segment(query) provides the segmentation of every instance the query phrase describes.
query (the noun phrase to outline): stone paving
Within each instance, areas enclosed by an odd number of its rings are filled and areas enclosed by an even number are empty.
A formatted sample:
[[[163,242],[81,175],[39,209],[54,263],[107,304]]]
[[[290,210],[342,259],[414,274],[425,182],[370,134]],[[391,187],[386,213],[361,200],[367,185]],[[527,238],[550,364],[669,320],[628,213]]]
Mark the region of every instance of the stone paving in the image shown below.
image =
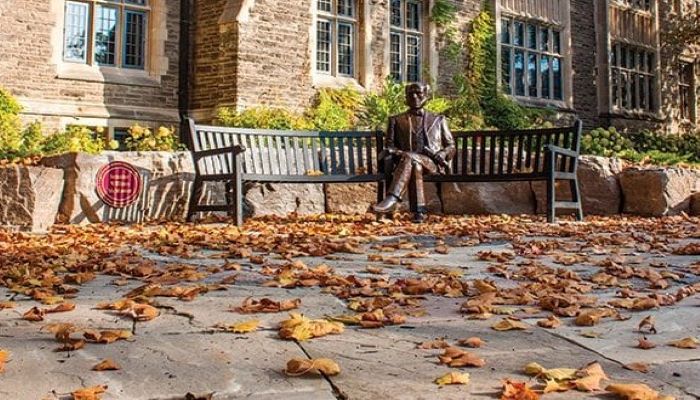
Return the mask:
[[[211,328],[219,322],[231,323],[251,318],[227,311],[250,296],[280,299],[302,298],[300,311],[313,318],[349,313],[345,302],[317,288],[286,289],[261,286],[260,266],[243,259],[235,261],[242,265],[238,281],[226,291],[212,291],[188,303],[170,298],[158,298],[161,314],[156,320],[135,323],[112,312],[93,309],[99,301],[114,301],[142,283],[133,280],[121,288],[110,284],[115,277],[100,276],[82,287],[73,312],[49,315],[46,322],[70,322],[79,326],[128,329],[135,333],[132,339],[107,345],[89,344],[81,350],[67,353],[52,351],[58,346],[50,333],[40,330],[38,324],[23,320],[20,315],[36,303],[15,298],[18,308],[0,311],[0,346],[13,354],[0,378],[0,398],[11,400],[70,398],[69,393],[80,387],[102,384],[109,386],[103,399],[187,399],[186,393],[214,399],[427,399],[500,399],[501,379],[512,378],[536,383],[523,373],[524,364],[537,362],[548,368],[562,367],[579,368],[594,360],[600,362],[609,377],[616,382],[643,382],[658,391],[679,399],[700,398],[700,349],[678,349],[665,344],[671,340],[691,336],[700,337],[700,296],[692,296],[672,306],[643,312],[624,312],[632,318],[625,321],[606,320],[593,327],[577,327],[567,318],[559,329],[549,330],[538,327],[534,322],[547,314],[528,315],[516,310],[531,326],[527,331],[496,332],[489,327],[502,316],[478,321],[458,312],[465,298],[426,296],[424,317],[409,317],[405,324],[377,329],[346,328],[345,332],[299,343],[278,339],[276,326],[287,314],[255,314],[263,329],[243,335],[216,331]],[[473,351],[486,360],[486,367],[461,369],[472,374],[469,385],[438,386],[432,382],[452,369],[438,363],[439,350],[418,350],[418,343],[444,337],[449,343],[472,335],[482,338],[487,344]],[[495,238],[489,242],[458,245],[455,237],[449,252],[411,260],[419,266],[440,266],[462,270],[464,279],[488,278],[505,287],[510,282],[486,271],[490,263],[475,256],[481,251],[504,251],[512,249],[512,242]],[[684,271],[699,260],[699,256],[673,256],[653,250],[639,253],[638,248],[619,247],[615,254],[635,266],[664,264],[672,271]],[[325,357],[335,359],[343,372],[333,377],[309,376],[291,378],[282,373],[287,361],[294,357]],[[373,276],[365,268],[379,263],[368,261],[367,254],[343,254],[330,257],[305,257],[300,259],[310,266],[326,263],[342,275]],[[658,334],[648,336],[659,346],[648,351],[635,348],[638,339],[637,324],[646,315],[655,315]],[[363,249],[370,253],[372,243],[408,240],[419,242],[421,248],[432,249],[436,243],[431,235],[375,238]],[[202,252],[200,258],[184,260],[137,250],[154,260],[194,262],[203,267],[224,263]],[[544,394],[545,399],[614,399],[609,394],[572,392]],[[589,263],[564,266],[555,263],[551,256],[540,257],[546,264],[570,269],[585,277],[599,269]],[[382,275],[394,278],[417,276],[416,271],[403,266],[383,265]],[[121,367],[120,371],[94,372],[90,368],[104,358],[113,358]],[[622,368],[629,362],[649,362],[652,370],[646,374]],[[682,281],[667,289],[672,294],[678,286],[698,283],[699,276],[686,274]],[[617,288],[601,288],[594,293],[602,298],[611,297]],[[609,248],[590,255],[593,260],[612,255]],[[6,288],[0,288],[0,301],[14,298]],[[403,256],[408,249],[381,254]],[[675,244],[698,242],[700,239],[689,239]],[[216,281],[223,275],[214,275],[206,279]],[[271,254],[270,262],[283,262]],[[521,240],[542,240],[535,237],[525,237]],[[581,336],[594,331],[597,337]]]

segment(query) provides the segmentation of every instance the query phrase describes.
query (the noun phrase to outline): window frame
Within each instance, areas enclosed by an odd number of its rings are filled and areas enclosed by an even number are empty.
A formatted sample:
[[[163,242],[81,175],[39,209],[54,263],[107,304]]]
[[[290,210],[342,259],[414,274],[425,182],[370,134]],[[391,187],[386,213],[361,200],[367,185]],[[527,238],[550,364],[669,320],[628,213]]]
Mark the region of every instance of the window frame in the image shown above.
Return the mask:
[[[547,104],[567,107],[569,95],[568,84],[569,75],[567,71],[570,54],[567,50],[566,37],[568,31],[565,25],[553,23],[508,12],[500,12],[498,19],[497,43],[498,73],[498,80],[499,86],[506,95],[523,102]],[[518,94],[515,60],[517,51],[523,54],[523,94]],[[535,66],[536,80],[535,85],[536,95],[530,95],[528,60],[531,55],[535,55]],[[542,60],[544,56],[548,57],[548,87],[549,97],[543,97]],[[504,49],[509,49],[509,82],[506,88],[504,81]],[[555,85],[554,60],[559,60],[560,86],[560,92],[559,97],[556,96]],[[516,22],[522,24],[523,34],[523,44],[516,44],[514,39]],[[528,26],[534,26],[536,39],[535,49],[530,46]],[[508,28],[509,43],[503,43],[504,21],[509,21]],[[542,50],[542,32],[547,32],[547,50]],[[557,47],[554,42],[555,32],[560,39]]]
[[[63,6],[64,13],[62,35],[63,45],[61,57],[61,62],[77,65],[85,65],[89,67],[136,70],[141,71],[149,71],[149,61],[151,33],[151,20],[150,15],[152,11],[150,1],[144,0],[66,0]],[[87,8],[86,23],[86,56],[84,60],[72,60],[66,57],[66,18],[69,4],[78,4],[83,5]],[[116,9],[116,16],[114,64],[102,63],[98,62],[96,58],[98,15],[100,8]],[[143,63],[139,66],[125,65],[126,53],[126,23],[127,13],[142,14],[144,19],[142,40],[143,56]]]
[[[424,2],[419,0],[389,0],[389,22],[389,75],[399,82],[421,82],[424,74],[424,69],[426,65],[426,29],[429,23],[425,17],[426,11]],[[409,38],[417,39],[418,43],[413,47],[418,50],[418,54],[411,57],[417,60],[416,75],[417,80],[409,80]],[[398,77],[396,77],[393,68],[395,63],[393,58],[395,53],[391,47],[394,45],[393,38],[398,36],[399,40],[398,62],[399,68]],[[409,4],[417,5],[417,28],[409,26]],[[393,21],[394,1],[399,1],[400,7],[399,13],[401,19],[400,25],[395,25]]]
[[[616,114],[626,114],[656,116],[660,111],[659,96],[659,81],[658,60],[659,54],[657,50],[651,47],[630,44],[623,41],[614,41],[610,43],[611,49],[608,57],[609,63],[610,85],[610,110]],[[629,60],[630,51],[634,52],[634,66],[622,66],[623,47],[625,51],[625,58]],[[647,91],[644,106],[640,106],[640,87]],[[624,74],[628,75],[624,86],[615,82],[616,72],[620,80]],[[639,53],[644,53],[644,69],[639,68],[640,64],[638,57]],[[640,85],[640,77],[644,77],[645,85]],[[636,81],[636,90],[632,90],[633,81]],[[634,79],[628,79],[631,74]],[[648,79],[652,79],[649,85]],[[650,62],[649,56],[653,57]],[[632,96],[636,97],[633,102]]]
[[[352,7],[352,16],[344,15],[339,13],[338,6],[339,0],[314,0],[313,9],[315,14],[313,23],[314,29],[315,44],[313,49],[314,55],[313,69],[315,74],[337,78],[349,78],[354,79],[358,78],[358,72],[359,60],[358,51],[361,4],[358,0],[349,0]],[[340,42],[338,34],[340,25],[351,26],[353,31],[350,36],[351,74],[340,73]],[[329,71],[319,69],[319,23],[322,22],[328,23],[330,27],[329,32],[330,41],[329,52]],[[331,11],[321,10],[319,7],[319,2],[330,3]]]
[[[696,79],[695,75],[696,71],[696,65],[694,62],[690,61],[681,60],[678,65],[679,71],[679,79],[678,83],[679,91],[679,121],[695,123],[696,119]],[[685,70],[687,67],[687,73]]]

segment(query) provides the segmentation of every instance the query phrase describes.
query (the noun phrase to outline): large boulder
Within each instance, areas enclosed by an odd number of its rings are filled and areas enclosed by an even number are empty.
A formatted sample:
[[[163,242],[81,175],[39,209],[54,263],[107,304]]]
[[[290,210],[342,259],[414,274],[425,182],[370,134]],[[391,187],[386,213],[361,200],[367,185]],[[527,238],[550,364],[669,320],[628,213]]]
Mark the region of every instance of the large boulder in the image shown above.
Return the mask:
[[[677,215],[681,213],[690,211],[691,196],[700,189],[700,171],[676,168],[656,168],[652,169],[636,168],[631,168],[621,172],[620,181],[624,198],[624,212],[644,216],[654,216]]]
[[[443,183],[442,188],[445,214],[509,214],[514,215],[535,213],[535,198],[529,182],[486,182],[484,183]]]
[[[376,203],[377,197],[377,183],[343,184],[325,184],[325,190],[326,212],[330,213],[353,214],[363,214],[367,212],[371,212],[371,206]],[[437,186],[435,183],[426,182],[424,185],[426,206],[429,213],[441,213],[442,211],[440,199],[438,195]],[[409,211],[408,195],[406,194],[403,201],[397,206],[398,211],[406,212]]]
[[[619,181],[619,175],[624,167],[624,162],[620,159],[586,155],[579,158],[577,173],[584,214],[607,215],[619,214],[622,206],[622,193]],[[546,183],[542,181],[532,182],[532,188],[537,201],[537,213],[546,213]],[[556,201],[567,201],[572,200],[569,181],[558,181],[556,187]]]
[[[690,213],[688,213],[692,216],[700,216],[700,192],[695,192],[691,197],[690,208]]]
[[[322,184],[287,184],[255,183],[246,185],[244,203],[244,215],[247,217],[254,217],[271,215],[282,216],[292,213],[300,215],[321,214],[325,212],[325,198]]]
[[[64,184],[64,171],[60,169],[41,167],[15,165],[0,168],[0,226],[17,228],[28,231],[38,233],[46,232],[54,223],[57,216]]]
[[[65,173],[65,185],[63,198],[59,210],[59,221],[63,223],[82,224],[92,222],[116,221],[139,222],[145,219],[182,220],[186,214],[194,176],[194,168],[190,152],[118,152],[108,151],[97,155],[81,153],[72,153],[44,158],[41,165],[63,169]],[[96,189],[96,177],[100,168],[113,161],[121,161],[129,163],[137,169],[143,180],[144,185],[140,196],[134,204],[123,208],[113,208],[107,205],[98,197]]]

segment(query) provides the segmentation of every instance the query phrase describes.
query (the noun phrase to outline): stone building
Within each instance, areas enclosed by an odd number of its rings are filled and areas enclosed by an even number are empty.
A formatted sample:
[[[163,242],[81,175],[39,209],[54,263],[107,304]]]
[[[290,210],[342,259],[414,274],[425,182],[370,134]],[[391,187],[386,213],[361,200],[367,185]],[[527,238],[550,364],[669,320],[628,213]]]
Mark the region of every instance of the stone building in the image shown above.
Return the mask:
[[[431,81],[445,95],[453,92],[452,77],[462,69],[466,54],[456,60],[446,56],[444,34],[430,18],[436,3],[450,2],[458,10],[453,24],[463,36],[484,5],[483,0],[180,0],[0,0],[0,84],[19,97],[28,119],[39,118],[54,126],[73,124],[108,126],[117,134],[136,120],[156,124],[176,124],[180,114],[189,114],[201,121],[211,121],[222,105],[239,109],[260,105],[277,106],[300,110],[308,106],[319,88],[352,85],[361,90],[376,90],[388,75],[407,81]],[[664,33],[679,15],[700,12],[700,0],[488,0],[496,18],[499,78],[504,90],[523,104],[554,109],[560,115],[579,115],[588,127],[613,125],[621,127],[664,129],[672,132],[695,129],[698,115],[698,59],[692,48],[672,48],[663,44]]]

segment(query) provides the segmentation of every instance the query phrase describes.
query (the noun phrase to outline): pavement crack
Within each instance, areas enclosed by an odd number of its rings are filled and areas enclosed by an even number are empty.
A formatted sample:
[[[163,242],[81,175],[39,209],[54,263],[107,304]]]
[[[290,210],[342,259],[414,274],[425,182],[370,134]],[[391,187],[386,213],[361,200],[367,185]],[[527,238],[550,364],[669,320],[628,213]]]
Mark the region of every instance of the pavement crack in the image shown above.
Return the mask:
[[[177,363],[177,361],[171,357],[168,353],[163,350],[155,348],[148,346],[145,347],[145,348],[155,353],[159,353],[163,355],[166,359],[168,361],[173,363]]]
[[[190,326],[198,328],[204,328],[199,326],[194,322],[195,318],[193,314],[177,310],[175,307],[167,305],[156,304],[155,307],[159,309],[164,310],[169,314],[185,318],[187,319]]]
[[[332,381],[331,377],[321,371],[319,371],[323,377],[327,382],[331,388],[333,395],[339,400],[349,400],[348,396]],[[309,360],[314,359],[302,345],[299,341],[295,340],[294,341],[305,355],[306,355]]]

